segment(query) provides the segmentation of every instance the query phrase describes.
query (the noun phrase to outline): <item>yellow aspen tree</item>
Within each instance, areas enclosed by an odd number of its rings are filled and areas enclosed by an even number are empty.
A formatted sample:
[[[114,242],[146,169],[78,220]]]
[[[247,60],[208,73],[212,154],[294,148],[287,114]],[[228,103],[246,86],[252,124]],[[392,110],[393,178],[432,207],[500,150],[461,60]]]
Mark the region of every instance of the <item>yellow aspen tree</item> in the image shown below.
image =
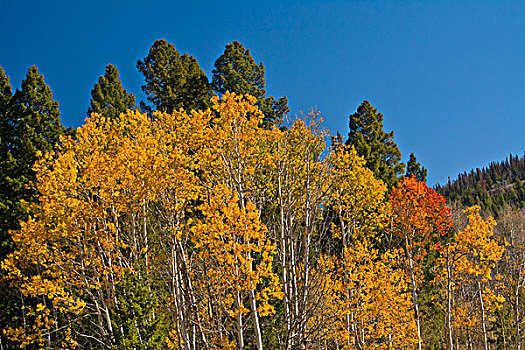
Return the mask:
[[[329,162],[321,160],[321,155],[324,149],[323,133],[315,122],[309,125],[301,120],[296,121],[288,130],[282,131],[276,128],[269,130],[261,127],[262,113],[253,105],[254,99],[249,96],[244,97],[225,92],[221,100],[215,97],[213,108],[215,115],[211,122],[212,126],[207,132],[208,141],[199,154],[203,187],[210,188],[219,184],[225,184],[237,193],[241,207],[250,201],[260,209],[270,228],[268,236],[276,242],[279,248],[278,265],[283,283],[284,298],[283,302],[285,331],[277,335],[280,344],[287,348],[304,342],[304,333],[308,296],[312,289],[309,282],[310,274],[298,275],[296,267],[301,264],[309,268],[313,250],[314,236],[321,241],[322,231],[327,232],[331,225],[327,225],[323,228],[321,219],[327,207],[321,204],[326,201],[328,179]],[[254,327],[255,347],[262,348],[262,332],[255,302],[251,305]],[[301,279],[307,282],[301,284]]]
[[[266,185],[267,177],[265,170],[271,157],[276,138],[279,134],[278,129],[268,130],[260,126],[264,116],[254,104],[256,100],[251,96],[244,96],[226,92],[221,99],[215,96],[212,100],[213,117],[210,121],[211,126],[204,131],[205,143],[196,156],[200,159],[199,164],[201,173],[200,178],[206,186],[217,184],[225,184],[237,192],[241,205],[245,205],[249,200],[258,207],[265,201],[267,189]]]
[[[504,253],[499,271],[502,271],[505,295],[506,300],[512,305],[513,317],[512,323],[514,330],[514,335],[515,349],[521,350],[523,341],[523,328],[524,318],[522,309],[522,305],[525,282],[525,209],[521,208],[504,207],[498,214],[498,222],[495,230],[500,238],[505,240],[509,243]]]
[[[318,341],[318,345],[321,349],[324,343],[340,349],[378,349],[411,348],[418,343],[416,324],[414,318],[410,296],[406,291],[409,286],[409,280],[402,265],[402,260],[400,254],[389,252],[380,256],[365,239],[345,248],[342,257],[321,257],[317,266],[321,269],[325,278],[324,289],[324,298],[322,304],[322,312],[310,322],[321,322],[323,326],[323,333]]]
[[[372,172],[364,166],[365,162],[363,158],[358,156],[355,149],[338,144],[331,154],[332,169],[331,174],[332,190],[330,194],[330,202],[336,214],[337,220],[332,226],[333,237],[342,241],[342,250],[341,255],[344,265],[348,256],[347,248],[357,240],[368,239],[376,236],[377,232],[386,222],[384,213],[385,209],[384,202],[386,187],[380,180],[375,179]],[[352,320],[356,317],[353,310],[345,313],[346,325],[347,332],[351,332],[351,327],[355,329],[355,325]],[[349,276],[352,272],[351,267],[341,269],[345,280],[349,280]],[[348,290],[343,296],[349,299],[352,292]],[[350,343],[350,337],[346,337],[348,347]]]
[[[402,260],[397,252],[389,252],[381,257],[369,242],[376,240],[379,233],[385,225],[389,216],[388,207],[385,203],[386,186],[379,180],[375,179],[372,172],[364,166],[364,160],[351,148],[340,145],[335,147],[327,158],[330,163],[328,203],[336,215],[331,224],[331,232],[334,240],[340,242],[341,250],[334,255],[319,258],[310,273],[324,277],[322,283],[318,284],[322,297],[319,301],[311,300],[311,304],[318,305],[313,317],[308,321],[308,333],[313,335],[309,338],[318,348],[338,347],[346,349],[385,349],[394,347],[412,347],[417,341],[416,330],[408,288],[408,276],[401,264]]]
[[[271,149],[273,132],[262,128],[262,121],[264,117],[255,105],[255,99],[250,96],[244,96],[226,92],[219,101],[218,96],[212,99],[214,116],[210,122],[210,127],[206,129],[204,146],[195,154],[199,161],[199,176],[203,187],[209,189],[224,184],[234,191],[238,197],[240,207],[246,210],[247,203],[251,202],[259,208],[265,201],[267,191],[265,169]],[[258,311],[257,301],[254,292],[249,290],[250,305],[253,327],[253,336],[257,349],[263,349],[262,331]]]
[[[348,247],[354,240],[375,237],[386,226],[388,217],[388,207],[385,202],[386,186],[382,181],[374,178],[372,171],[365,167],[365,162],[363,157],[358,156],[354,148],[341,145],[330,154],[330,159],[332,164],[331,177],[332,186],[330,196],[330,203],[337,215],[339,226],[332,229],[342,241],[344,247]]]
[[[272,263],[275,253],[275,247],[266,236],[267,228],[259,221],[259,212],[250,201],[242,208],[238,194],[222,184],[215,187],[199,208],[203,217],[192,228],[192,240],[196,252],[192,259],[195,266],[194,274],[201,282],[196,286],[199,290],[199,312],[208,325],[206,330],[208,338],[216,346],[244,349],[250,341],[245,338],[246,327],[249,322],[246,318],[253,320],[252,313],[256,312],[260,317],[269,316],[276,312],[269,300],[282,298],[281,288],[278,276],[272,270]],[[257,303],[257,310],[251,309],[252,297]]]
[[[284,292],[282,321],[284,330],[278,334],[279,342],[284,349],[297,348],[304,348],[314,335],[314,331],[306,326],[315,313],[315,307],[322,296],[321,284],[324,277],[318,274],[315,269],[310,271],[312,265],[316,263],[314,258],[330,240],[330,220],[327,216],[330,181],[330,161],[321,155],[325,149],[324,139],[328,134],[322,127],[316,113],[312,112],[300,119],[295,120],[286,131],[280,132],[268,168],[269,181],[271,188],[269,192],[270,202],[268,206],[269,218],[268,222],[269,234],[278,244],[278,262]]]
[[[111,348],[121,337],[132,336],[116,324],[114,318],[123,312],[117,295],[124,273],[136,274],[151,290],[158,279],[152,275],[164,270],[166,260],[166,246],[179,247],[183,238],[174,229],[182,225],[167,225],[171,218],[184,216],[186,204],[196,198],[193,158],[188,147],[192,135],[181,136],[178,130],[191,118],[183,113],[157,114],[155,120],[136,112],[129,112],[118,117],[109,119],[95,114],[77,132],[77,140],[64,139],[59,152],[46,154],[36,166],[40,202],[31,209],[35,214],[12,237],[17,243],[17,250],[3,263],[3,267],[24,296],[42,301],[26,312],[28,319],[26,329],[8,329],[8,335],[25,345],[57,342],[68,337],[77,341]],[[133,333],[144,344],[161,341],[135,323]],[[191,130],[202,130],[197,120],[209,120],[210,112],[203,112],[193,125]],[[161,314],[161,310],[152,309],[148,319],[151,324]],[[160,292],[157,301],[174,301]],[[180,294],[182,289],[176,289],[171,294]],[[169,241],[160,241],[166,237],[174,237]],[[181,271],[169,270],[172,275]],[[158,232],[166,232],[164,237]]]
[[[504,298],[499,292],[500,287],[498,281],[502,277],[494,274],[496,263],[502,258],[505,247],[495,239],[493,232],[495,222],[492,217],[488,217],[484,220],[479,213],[480,207],[474,206],[464,210],[468,223],[464,231],[458,231],[453,238],[444,248],[438,264],[438,273],[436,278],[446,296],[447,304],[447,335],[449,348],[453,349],[455,345],[453,337],[458,338],[461,333],[465,333],[467,346],[472,346],[473,340],[472,332],[480,332],[483,349],[489,350],[488,331],[487,322],[492,318],[491,314],[501,306]]]

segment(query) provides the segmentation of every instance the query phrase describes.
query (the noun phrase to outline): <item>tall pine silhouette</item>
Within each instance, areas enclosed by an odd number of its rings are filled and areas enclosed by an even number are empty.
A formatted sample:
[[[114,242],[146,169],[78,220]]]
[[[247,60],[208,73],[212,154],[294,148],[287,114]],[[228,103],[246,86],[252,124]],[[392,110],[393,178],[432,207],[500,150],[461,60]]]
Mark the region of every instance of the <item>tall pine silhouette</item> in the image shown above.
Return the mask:
[[[53,149],[54,145],[58,143],[61,136],[72,132],[65,129],[60,122],[60,113],[58,107],[58,102],[53,99],[51,90],[35,66],[31,66],[21,85],[21,89],[12,95],[9,80],[4,71],[0,70],[0,113],[2,118],[0,136],[1,140],[0,151],[2,156],[1,179],[0,189],[2,197],[0,204],[0,233],[2,241],[2,258],[9,249],[10,241],[8,230],[18,228],[18,221],[27,218],[27,213],[21,204],[22,200],[29,202],[33,201],[36,193],[33,187],[29,185],[35,181],[35,175],[32,167],[37,158],[37,151],[45,152]]]
[[[254,96],[257,100],[256,104],[265,115],[264,124],[270,125],[283,119],[285,115],[289,112],[288,101],[287,97],[282,97],[277,100],[273,96],[266,97],[265,82],[265,68],[263,63],[257,64],[251,55],[250,51],[246,49],[241,43],[236,41],[227,44],[224,52],[216,61],[214,67],[212,81],[212,85],[215,92],[220,95],[228,91],[244,95],[248,94]]]
[[[0,66],[0,261],[13,251],[14,245],[8,230],[18,230],[20,221],[27,219],[28,214],[21,201],[32,202],[36,200],[36,190],[31,184],[35,182],[35,174],[32,168],[37,158],[37,151],[50,151],[59,141],[61,135],[72,134],[72,130],[66,130],[60,122],[58,104],[53,98],[51,90],[35,66],[31,66],[20,88],[14,95],[4,70]],[[0,328],[5,329],[9,326],[23,323],[20,294],[8,281],[0,276]],[[15,347],[0,334],[0,343],[7,348]]]
[[[16,228],[21,209],[14,188],[19,188],[16,183],[16,161],[13,156],[13,152],[16,142],[15,130],[17,119],[16,113],[14,111],[12,89],[9,80],[2,67],[0,67],[0,260],[3,259],[12,246],[12,242],[8,234],[8,230]]]
[[[109,63],[105,68],[105,74],[101,76],[91,91],[91,96],[90,106],[87,111],[88,117],[93,113],[97,113],[109,118],[113,118],[125,112],[129,109],[135,109],[135,96],[131,93],[129,93],[123,88],[122,83],[119,78],[119,73],[116,67]]]
[[[422,182],[426,182],[427,176],[427,169],[423,167],[421,167],[421,165],[417,160],[416,156],[412,153],[411,152],[409,160],[407,164],[407,167],[405,176],[414,176],[417,181]]]
[[[210,100],[212,96],[211,88],[205,73],[200,67],[196,59],[186,53],[182,55],[176,50],[173,44],[169,43],[162,38],[161,40],[156,40],[150,49],[148,54],[144,59],[137,62],[137,68],[144,76],[146,83],[142,88],[152,106],[148,106],[143,102],[141,102],[141,109],[150,112],[154,109],[164,112],[170,112],[182,108],[187,111],[192,110],[203,110],[209,107],[211,104]]]
[[[400,162],[401,157],[401,153],[397,145],[393,140],[394,132],[392,131],[388,133],[383,130],[383,114],[379,112],[366,99],[359,107],[356,113],[349,116],[349,132],[346,144],[353,145],[359,155],[364,157],[366,161],[366,166],[373,172],[375,177],[386,183],[389,188],[397,183],[397,177],[403,173],[405,165]]]

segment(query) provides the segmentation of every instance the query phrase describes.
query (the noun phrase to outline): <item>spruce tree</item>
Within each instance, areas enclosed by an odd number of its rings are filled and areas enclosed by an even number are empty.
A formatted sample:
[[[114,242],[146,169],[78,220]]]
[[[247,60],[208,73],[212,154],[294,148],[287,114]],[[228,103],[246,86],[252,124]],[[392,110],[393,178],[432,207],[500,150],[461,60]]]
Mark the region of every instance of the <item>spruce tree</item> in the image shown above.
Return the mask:
[[[182,55],[176,50],[173,44],[168,43],[165,39],[155,41],[144,60],[137,61],[137,69],[144,75],[146,84],[141,87],[148,97],[146,98],[153,106],[157,110],[170,113],[175,109],[177,110],[181,108],[187,111],[194,110],[203,110],[209,107],[211,104],[210,100],[213,95],[207,78],[205,73],[200,67],[196,59],[186,53]],[[141,109],[151,112],[152,108],[141,101]]]
[[[383,114],[379,112],[366,99],[359,107],[356,113],[349,116],[349,132],[346,144],[354,146],[358,154],[364,157],[367,167],[373,172],[375,177],[382,180],[390,188],[398,182],[397,177],[403,173],[405,165],[400,162],[401,157],[401,153],[397,145],[393,140],[394,132],[392,131],[388,133],[383,130]]]
[[[215,92],[220,95],[228,91],[244,95],[248,94],[258,99],[256,104],[261,110],[265,116],[265,124],[270,125],[283,119],[285,115],[289,112],[288,101],[287,97],[282,97],[277,100],[273,96],[266,97],[265,82],[265,68],[263,63],[257,64],[247,49],[237,41],[227,44],[224,52],[216,61],[214,67],[212,81],[212,85]]]
[[[18,227],[18,221],[23,219],[28,215],[19,201],[23,200],[29,202],[33,201],[36,194],[34,187],[28,185],[35,182],[35,174],[32,168],[37,158],[37,151],[44,152],[52,150],[60,140],[60,136],[73,133],[71,129],[67,130],[63,127],[60,121],[60,115],[58,102],[54,100],[50,87],[45,83],[43,75],[39,73],[37,67],[31,66],[28,71],[26,78],[22,81],[21,88],[13,95],[11,107],[16,116],[14,120],[12,130],[13,134],[10,152],[13,166],[10,175],[6,180],[11,191],[12,214],[9,225],[12,229]]]
[[[12,90],[8,77],[2,67],[0,67],[0,260],[4,259],[7,253],[11,251],[12,245],[8,230],[16,228],[19,214],[19,207],[12,187],[13,178],[15,175],[16,162],[12,155],[15,142],[15,136],[16,114],[13,110],[13,101]]]
[[[13,248],[13,242],[9,234],[9,230],[17,228],[18,222],[19,209],[13,192],[11,186],[12,179],[16,163],[12,155],[14,140],[14,128],[16,121],[16,115],[13,111],[12,89],[9,80],[1,66],[0,69],[0,261],[4,260],[8,253],[12,252]],[[5,271],[0,270],[0,328],[4,329],[20,320],[21,311],[17,290],[11,286],[5,277]],[[14,349],[16,345],[6,339],[5,335],[0,334],[0,341],[3,346]]]
[[[405,176],[409,177],[410,176],[414,176],[417,181],[422,182],[426,182],[427,174],[427,169],[421,166],[414,154],[415,153],[411,153],[410,156],[409,160],[407,164],[407,167]]]
[[[136,349],[139,350],[150,350],[165,349],[166,344],[165,339],[169,332],[164,315],[156,311],[161,307],[161,297],[156,293],[152,293],[152,290],[156,290],[160,287],[154,284],[144,266],[137,267],[138,273],[134,274],[129,272],[124,273],[120,282],[116,287],[115,296],[118,302],[118,306],[111,318],[114,323],[115,333],[115,341],[114,350],[121,350]]]
[[[60,120],[59,103],[54,100],[50,87],[45,83],[43,75],[39,73],[37,67],[33,66],[29,68],[26,79],[22,80],[21,89],[14,94],[14,104],[18,114],[18,121],[16,127],[16,137],[18,143],[14,150],[15,157],[18,163],[19,171],[19,175],[27,180],[32,181],[34,175],[32,169],[33,164],[36,159],[36,155],[37,151],[45,152],[51,150],[59,142],[60,137],[67,133]]]
[[[105,74],[99,78],[98,83],[96,83],[91,91],[91,96],[90,106],[87,112],[89,117],[93,113],[97,113],[109,118],[114,118],[125,112],[129,109],[135,109],[135,97],[132,93],[128,93],[123,87],[119,77],[119,73],[116,67],[109,63],[105,68]]]

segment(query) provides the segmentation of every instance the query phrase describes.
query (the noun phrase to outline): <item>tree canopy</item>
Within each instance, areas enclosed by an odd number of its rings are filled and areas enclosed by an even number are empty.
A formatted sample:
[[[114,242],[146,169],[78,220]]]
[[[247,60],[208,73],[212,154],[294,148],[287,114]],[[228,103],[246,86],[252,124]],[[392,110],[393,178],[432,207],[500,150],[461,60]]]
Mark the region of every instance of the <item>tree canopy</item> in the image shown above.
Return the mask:
[[[393,132],[383,132],[383,115],[366,100],[350,118],[349,140],[344,144],[340,133],[330,134],[315,111],[299,117],[281,128],[274,127],[288,110],[287,101],[266,96],[263,63],[258,64],[240,42],[232,42],[216,62],[211,85],[193,57],[179,54],[173,45],[158,39],[138,67],[145,77],[149,104],[136,109],[134,96],[123,88],[116,67],[109,64],[93,89],[87,118],[74,134],[62,126],[57,101],[36,67],[30,67],[20,89],[13,93],[9,78],[0,66],[0,348],[4,349],[233,349],[439,349],[519,348],[524,344],[522,303],[525,297],[524,248],[525,210],[505,206],[499,224],[474,205],[461,213],[446,206],[444,198],[426,185],[426,170],[411,153],[405,176]],[[520,195],[525,160],[511,155],[510,160],[465,176],[441,190],[471,190],[473,184],[489,198],[504,189]]]

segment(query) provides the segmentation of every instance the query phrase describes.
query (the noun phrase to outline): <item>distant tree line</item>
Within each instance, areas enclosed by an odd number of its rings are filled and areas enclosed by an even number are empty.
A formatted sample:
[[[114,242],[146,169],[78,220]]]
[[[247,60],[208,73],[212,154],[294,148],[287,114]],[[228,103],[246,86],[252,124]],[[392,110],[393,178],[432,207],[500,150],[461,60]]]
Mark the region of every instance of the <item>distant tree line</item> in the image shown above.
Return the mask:
[[[437,185],[434,190],[446,197],[449,203],[464,207],[475,205],[480,206],[485,214],[497,217],[500,210],[509,205],[521,208],[525,207],[525,156],[520,157],[517,155],[510,154],[504,161],[490,163],[488,167],[474,169],[469,172],[465,172],[458,175],[457,179],[451,181],[449,177],[448,184],[442,185]]]

